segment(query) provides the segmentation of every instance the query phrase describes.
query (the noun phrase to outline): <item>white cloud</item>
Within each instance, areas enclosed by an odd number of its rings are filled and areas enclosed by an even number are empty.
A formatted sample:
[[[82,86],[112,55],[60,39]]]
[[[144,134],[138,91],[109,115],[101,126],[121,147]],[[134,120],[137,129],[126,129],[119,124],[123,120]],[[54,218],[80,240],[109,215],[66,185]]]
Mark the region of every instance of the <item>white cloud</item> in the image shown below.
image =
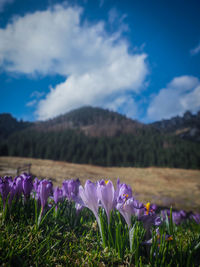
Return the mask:
[[[132,95],[127,94],[125,95],[120,95],[120,96],[115,98],[111,101],[110,102],[108,98],[108,102],[109,103],[105,104],[105,108],[110,109],[108,110],[118,111],[123,114],[130,118],[136,118],[138,115],[138,106],[137,104],[131,96]]]
[[[0,12],[3,12],[6,5],[9,4],[13,3],[15,1],[13,0],[0,0]]]
[[[46,119],[68,111],[75,108],[86,105],[93,105],[97,106],[108,107],[108,101],[109,99],[112,106],[112,102],[122,94],[129,91],[138,91],[145,77],[146,71],[144,63],[145,55],[141,56],[135,56],[121,55],[120,57],[116,57],[112,63],[99,69],[95,69],[81,75],[71,75],[64,83],[57,85],[54,90],[53,88],[44,100],[40,101],[38,108],[38,115],[39,119]]]
[[[195,55],[199,53],[200,51],[200,42],[196,47],[191,50],[190,51],[191,55]]]
[[[108,98],[112,102],[130,92],[138,92],[142,87],[148,71],[146,61],[146,54],[130,54],[128,51],[128,43],[120,37],[121,28],[118,32],[110,35],[106,32],[102,21],[92,25],[86,21],[81,24],[80,20],[83,10],[78,7],[65,7],[58,5],[52,9],[37,12],[16,18],[4,29],[0,29],[0,40],[4,40],[0,43],[0,64],[6,71],[28,74],[59,74],[66,77],[66,81],[52,88],[45,98],[39,102],[37,113],[38,119],[45,119],[53,117],[70,110],[85,105],[93,105],[104,106],[108,105]]]
[[[37,100],[35,98],[34,100],[27,102],[26,105],[28,107],[32,107],[36,105],[37,104]]]
[[[182,77],[177,77],[172,80],[164,89],[161,89],[159,93],[152,100],[150,104],[147,112],[147,116],[148,120],[157,120],[170,118],[177,115],[182,115],[185,111],[189,110],[193,112],[197,112],[200,108],[200,81],[198,78],[191,76],[180,76]]]
[[[39,99],[40,98],[43,96],[44,96],[44,92],[34,91],[33,91],[30,97],[33,98]]]

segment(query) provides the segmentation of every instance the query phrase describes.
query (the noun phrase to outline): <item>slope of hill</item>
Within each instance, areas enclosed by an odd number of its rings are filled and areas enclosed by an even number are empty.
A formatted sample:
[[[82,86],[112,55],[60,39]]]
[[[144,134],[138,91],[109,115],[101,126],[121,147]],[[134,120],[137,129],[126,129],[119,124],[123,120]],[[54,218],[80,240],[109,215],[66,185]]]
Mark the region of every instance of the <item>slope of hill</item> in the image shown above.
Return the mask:
[[[14,118],[13,118],[11,114],[7,113],[2,113],[4,114],[0,114],[0,139],[2,138],[6,138],[11,134],[17,131],[22,130],[26,128],[31,126],[32,124],[29,122],[18,121]]]
[[[47,159],[60,160],[77,163],[86,163],[107,166],[134,166],[138,167],[157,166],[162,166],[181,168],[192,168],[196,169],[200,168],[200,143],[183,139],[178,135],[173,133],[179,129],[178,127],[168,130],[166,129],[162,130],[159,124],[146,125],[127,118],[115,112],[105,110],[98,108],[87,107],[78,109],[48,121],[26,124],[19,122],[9,131],[9,135],[4,134],[4,138],[0,138],[0,155],[19,156]],[[0,121],[1,128],[4,129],[3,125]],[[24,128],[20,127],[21,123]],[[15,119],[11,117],[16,122]]]

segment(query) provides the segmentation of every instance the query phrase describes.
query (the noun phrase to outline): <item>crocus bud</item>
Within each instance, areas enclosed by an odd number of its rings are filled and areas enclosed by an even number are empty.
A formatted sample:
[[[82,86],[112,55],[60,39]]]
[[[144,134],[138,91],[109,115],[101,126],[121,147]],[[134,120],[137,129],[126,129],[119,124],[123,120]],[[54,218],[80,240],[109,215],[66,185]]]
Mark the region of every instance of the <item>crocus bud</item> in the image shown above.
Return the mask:
[[[41,181],[38,187],[38,195],[41,203],[42,209],[42,214],[44,209],[44,208],[47,202],[49,196],[51,195],[53,186],[51,182],[45,179]]]
[[[63,190],[58,187],[57,186],[54,190],[53,197],[55,204],[57,205],[59,201],[61,201],[63,197]]]
[[[63,182],[63,195],[69,199],[67,200],[72,200],[76,201],[76,199],[78,196],[80,183],[79,179],[73,180],[73,179],[71,180],[67,180]]]
[[[25,177],[24,178],[22,184],[23,189],[23,193],[25,197],[26,200],[30,195],[31,192],[33,188],[33,185],[31,176],[27,176]]]

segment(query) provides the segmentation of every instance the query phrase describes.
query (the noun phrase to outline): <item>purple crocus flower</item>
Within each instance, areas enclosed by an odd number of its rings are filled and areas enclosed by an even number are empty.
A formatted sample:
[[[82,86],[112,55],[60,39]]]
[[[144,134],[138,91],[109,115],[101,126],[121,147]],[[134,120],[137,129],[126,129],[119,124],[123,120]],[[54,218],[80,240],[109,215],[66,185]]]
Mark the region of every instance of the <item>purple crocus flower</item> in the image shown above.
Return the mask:
[[[27,177],[28,176],[30,176],[28,174],[24,172],[25,173],[23,173],[19,176],[23,179]]]
[[[184,210],[180,210],[179,212],[183,220],[184,219],[188,216],[187,215],[186,212]]]
[[[23,180],[22,185],[24,197],[25,197],[25,201],[28,199],[33,188],[32,177],[27,175],[23,178]]]
[[[34,180],[33,187],[35,192],[37,192],[39,184],[40,184],[40,180],[38,180],[37,176]]]
[[[16,183],[17,182],[12,181],[14,182],[10,183],[9,201],[8,200],[9,205],[11,205],[13,200],[16,195],[17,190]]]
[[[40,179],[39,181],[37,177],[34,179],[33,188],[33,192],[34,190],[33,197],[38,200],[39,200],[38,188],[40,183]]]
[[[155,213],[157,209],[158,208],[156,204],[151,204],[150,207],[150,211],[153,213]]]
[[[155,226],[159,226],[161,224],[161,220],[160,216],[159,216],[156,214],[152,214],[148,215],[144,215],[139,218],[140,222],[141,220],[143,224],[145,229],[148,229],[154,225]]]
[[[130,186],[126,184],[122,184],[120,183],[120,179],[117,179],[117,187],[115,193],[115,205],[116,207],[119,198],[122,198],[127,199],[132,197],[132,190]]]
[[[37,190],[41,204],[42,209],[41,210],[41,214],[43,213],[45,205],[46,205],[48,198],[52,193],[52,191],[53,187],[52,182],[49,181],[45,179],[41,181],[40,182],[40,183],[38,187],[38,190]]]
[[[108,221],[108,225],[110,222],[110,213],[113,208],[115,199],[115,192],[113,184],[110,180],[108,181],[107,181],[102,180],[98,182],[97,187],[97,196],[106,212]]]
[[[126,199],[131,198],[132,196],[132,189],[129,185],[125,184],[120,184],[119,187],[119,192],[118,197],[126,197]]]
[[[145,209],[145,207],[142,202],[137,201],[139,200],[134,200],[133,205],[134,207],[133,211],[135,216],[139,218],[143,215],[144,215]]]
[[[9,204],[10,206],[12,202],[15,197],[17,201],[18,199],[22,193],[23,190],[22,187],[23,178],[19,176],[20,177],[15,177],[13,181],[9,180],[10,192],[9,200]]]
[[[175,224],[178,225],[186,218],[186,214],[185,212],[181,210],[182,211],[173,211],[172,214],[172,219]],[[162,218],[165,220],[166,220],[166,216],[167,216],[169,220],[170,216],[170,210],[162,210],[161,213]]]
[[[161,219],[159,215],[158,217],[158,215],[154,213],[155,214],[150,214],[141,216],[139,219],[139,222],[140,220],[143,224],[144,229],[145,227],[146,232],[145,237],[146,235],[146,240],[150,240],[149,239],[151,236],[151,230],[152,226],[157,226],[157,227],[161,225]]]
[[[15,193],[17,196],[18,197],[22,194],[23,190],[23,185],[22,187],[23,179],[23,178],[19,176],[20,177],[15,177],[13,183],[14,184],[15,182]]]
[[[76,201],[78,196],[79,191],[80,181],[79,179],[73,180],[73,179],[71,180],[67,180],[63,182],[63,187],[62,185],[63,191],[63,195],[69,199],[67,200],[72,200]]]
[[[151,234],[151,230],[152,226],[157,226],[157,227],[162,224],[160,216],[158,216],[155,212],[156,206],[152,205],[148,202],[145,206],[145,210],[144,215],[143,215],[139,217],[139,222],[140,220],[143,224],[144,229],[145,227],[146,233],[146,239],[148,240],[150,238]]]
[[[58,201],[59,203],[63,198],[63,190],[61,188],[57,187],[54,189],[53,196],[53,198],[56,205],[56,210],[57,208]]]
[[[12,177],[10,176],[4,176],[3,180],[9,183],[9,185],[11,185],[13,181]]]
[[[200,224],[200,214],[194,213],[196,214],[191,214],[190,217],[190,219],[194,220],[197,224]]]
[[[103,239],[102,231],[101,227],[101,223],[98,214],[99,202],[97,192],[97,188],[96,184],[95,184],[89,180],[87,180],[85,184],[84,189],[80,184],[79,189],[79,195],[81,199],[84,206],[90,209],[93,213],[94,214],[99,226],[100,232],[102,239]]]
[[[126,222],[127,223],[129,228],[131,227],[131,217],[134,213],[134,199],[133,197],[129,198],[119,197],[118,200],[116,207],[117,211],[118,209],[119,211],[124,218]]]
[[[149,204],[151,203],[149,202],[144,205],[145,207],[145,215],[150,215],[155,214],[156,208],[157,210],[157,205],[153,204]]]
[[[8,177],[3,177],[5,178],[0,177],[0,192],[2,199],[3,203],[3,207],[5,208],[5,204],[9,193],[10,191],[10,185]]]

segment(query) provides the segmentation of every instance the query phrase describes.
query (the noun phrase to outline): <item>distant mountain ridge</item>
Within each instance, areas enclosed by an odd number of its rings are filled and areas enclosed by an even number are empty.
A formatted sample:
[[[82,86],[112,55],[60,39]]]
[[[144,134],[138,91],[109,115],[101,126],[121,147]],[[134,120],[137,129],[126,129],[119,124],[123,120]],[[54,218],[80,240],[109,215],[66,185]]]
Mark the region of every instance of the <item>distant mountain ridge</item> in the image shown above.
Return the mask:
[[[156,166],[199,169],[200,165],[199,112],[196,115],[186,112],[183,117],[178,117],[149,124],[144,124],[117,113],[99,108],[87,107],[83,107],[49,120],[38,122],[28,122],[18,121],[9,114],[0,114],[0,155],[18,156],[59,160],[77,163],[86,163],[105,166],[134,166],[139,167]]]
[[[145,124],[133,119],[128,118],[124,115],[115,112],[100,108],[88,106],[86,106],[71,111],[67,113],[45,121],[30,122],[18,121],[8,113],[4,113],[0,114],[0,138],[5,138],[15,132],[29,128],[39,131],[61,131],[70,129],[83,132],[87,136],[97,137],[108,136],[106,137],[118,136],[121,134],[139,134],[141,130],[153,129],[162,133],[175,135],[181,138],[191,140],[196,142],[200,142],[200,111],[196,114],[192,114],[189,110],[182,116],[177,116],[170,119],[166,119],[148,124]]]
[[[155,128],[161,131],[161,132],[170,133],[180,137],[184,139],[192,140],[193,141],[200,142],[200,111],[196,114],[192,114],[190,111],[186,111],[182,117],[178,116],[172,118],[167,120],[164,120],[152,123],[151,125]]]

